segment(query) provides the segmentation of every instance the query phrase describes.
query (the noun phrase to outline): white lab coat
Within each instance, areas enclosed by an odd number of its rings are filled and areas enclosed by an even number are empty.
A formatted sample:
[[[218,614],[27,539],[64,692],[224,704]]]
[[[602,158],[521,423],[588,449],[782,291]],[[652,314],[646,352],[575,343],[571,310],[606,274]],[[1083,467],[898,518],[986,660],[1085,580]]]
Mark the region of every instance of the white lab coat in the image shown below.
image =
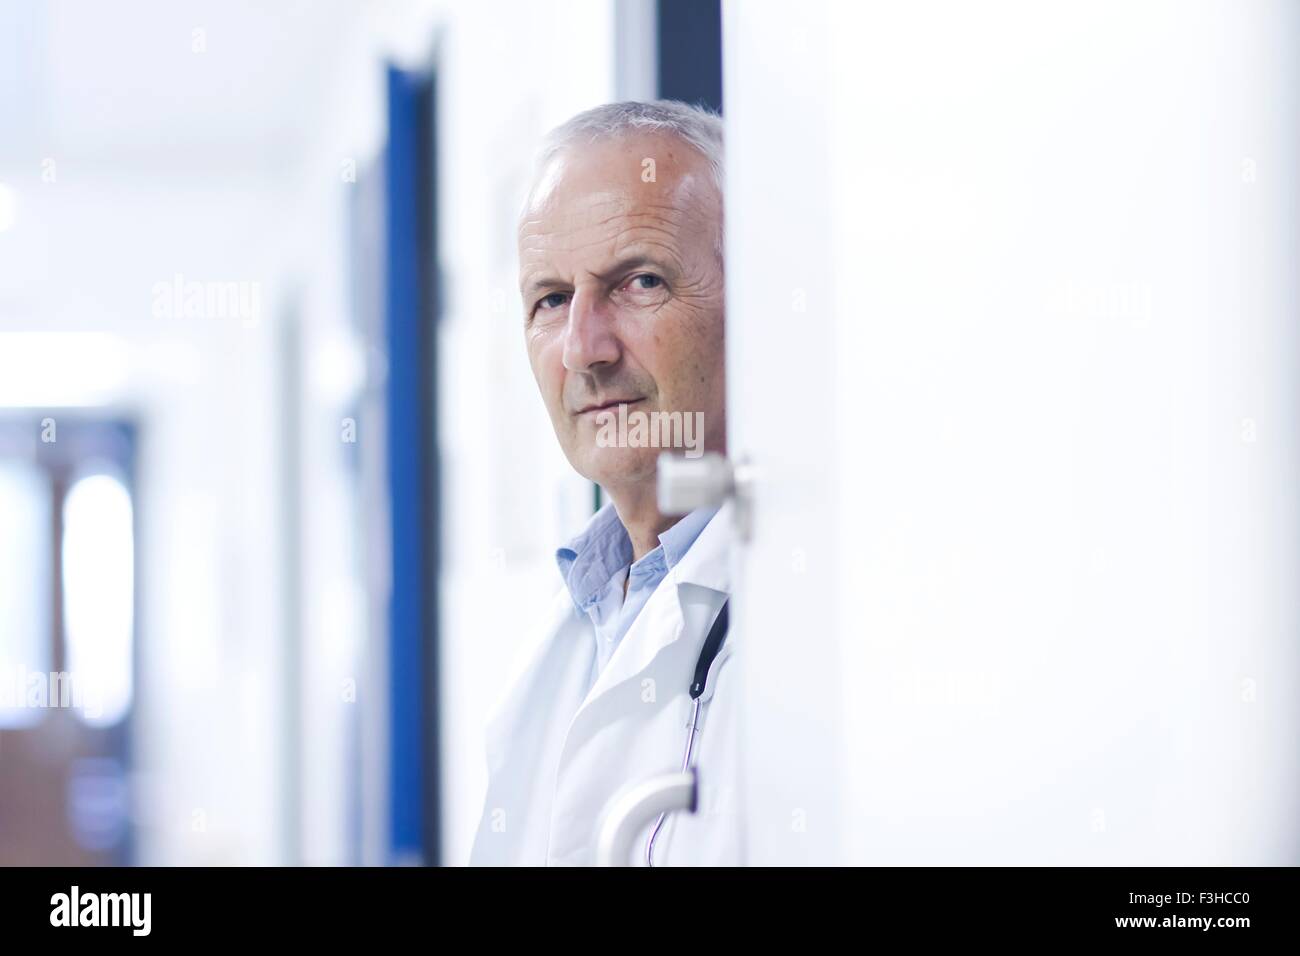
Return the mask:
[[[576,608],[566,588],[556,598],[537,637],[531,640],[488,724],[486,736],[489,780],[483,813],[471,855],[471,865],[590,865],[596,862],[597,836],[607,802],[629,784],[681,768],[692,706],[688,691],[703,640],[731,589],[732,505],[723,505],[651,595],[588,694],[596,638],[590,620]],[[695,750],[700,786],[697,813],[671,813],[655,841],[655,866],[743,864],[740,824],[738,668],[732,659],[740,649],[733,608],[731,631],[709,674]],[[639,843],[634,864],[643,865],[646,828]]]

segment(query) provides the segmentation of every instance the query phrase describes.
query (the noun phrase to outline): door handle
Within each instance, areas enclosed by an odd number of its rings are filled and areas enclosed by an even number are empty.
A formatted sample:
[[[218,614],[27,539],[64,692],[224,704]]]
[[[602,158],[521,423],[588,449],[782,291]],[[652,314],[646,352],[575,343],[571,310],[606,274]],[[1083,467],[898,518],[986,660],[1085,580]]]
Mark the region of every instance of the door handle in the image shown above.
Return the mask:
[[[664,451],[657,460],[657,506],[663,515],[684,515],[697,508],[720,505],[729,499],[734,500],[736,525],[742,540],[749,540],[752,508],[753,468],[744,458],[734,463],[717,453],[707,452],[697,458],[689,458]]]

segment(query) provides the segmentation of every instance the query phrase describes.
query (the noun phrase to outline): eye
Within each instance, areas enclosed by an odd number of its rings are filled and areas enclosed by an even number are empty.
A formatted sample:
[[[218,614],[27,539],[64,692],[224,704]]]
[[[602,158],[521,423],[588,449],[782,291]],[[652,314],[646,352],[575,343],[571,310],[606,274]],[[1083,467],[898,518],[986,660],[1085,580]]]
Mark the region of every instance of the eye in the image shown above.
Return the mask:
[[[562,306],[567,300],[567,293],[554,292],[545,296],[538,301],[535,310],[542,310],[558,308]]]
[[[612,295],[612,299],[627,308],[642,310],[646,309],[653,310],[659,308],[668,298],[668,285],[664,279],[654,273],[636,273],[623,280]]]

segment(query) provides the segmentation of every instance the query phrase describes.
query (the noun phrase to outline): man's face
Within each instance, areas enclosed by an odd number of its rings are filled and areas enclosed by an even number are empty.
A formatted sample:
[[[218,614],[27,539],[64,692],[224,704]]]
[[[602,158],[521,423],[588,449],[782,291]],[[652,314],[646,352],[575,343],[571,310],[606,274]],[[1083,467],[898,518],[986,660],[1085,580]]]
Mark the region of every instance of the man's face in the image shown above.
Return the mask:
[[[704,450],[725,451],[724,282],[718,242],[721,208],[704,157],[672,135],[651,133],[567,148],[544,169],[533,191],[519,231],[520,277],[529,359],[562,449],[577,472],[609,489],[653,485],[659,447],[610,447],[597,440],[606,419],[601,409],[617,414],[619,402],[627,405],[627,414],[665,412],[702,413]]]

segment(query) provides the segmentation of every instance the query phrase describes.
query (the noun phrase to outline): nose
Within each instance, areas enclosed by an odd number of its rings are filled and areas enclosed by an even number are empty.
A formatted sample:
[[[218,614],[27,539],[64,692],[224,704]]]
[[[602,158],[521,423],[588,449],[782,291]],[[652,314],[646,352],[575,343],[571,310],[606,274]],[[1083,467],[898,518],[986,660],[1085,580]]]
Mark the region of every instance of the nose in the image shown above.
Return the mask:
[[[614,327],[614,315],[609,303],[601,301],[595,290],[577,289],[571,301],[564,335],[563,364],[569,371],[586,372],[617,363],[621,356],[621,346]]]

